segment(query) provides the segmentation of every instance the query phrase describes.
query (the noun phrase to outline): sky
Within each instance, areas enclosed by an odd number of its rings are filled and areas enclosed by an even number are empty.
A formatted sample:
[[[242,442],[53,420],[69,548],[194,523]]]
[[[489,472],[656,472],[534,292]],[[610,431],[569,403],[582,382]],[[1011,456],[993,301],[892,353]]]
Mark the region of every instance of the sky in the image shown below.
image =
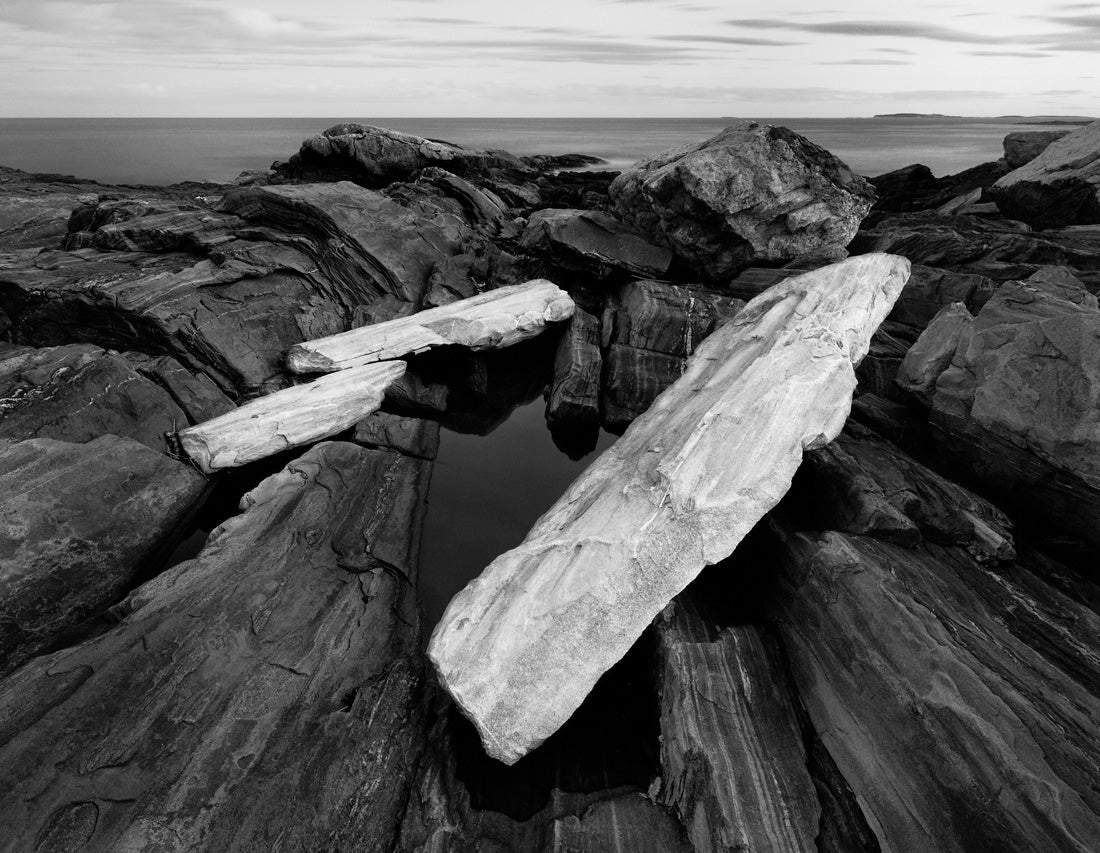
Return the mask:
[[[1,0],[0,13],[0,116],[673,116],[838,117],[902,111],[973,115],[1100,114],[1100,3],[994,0],[893,4],[877,0],[746,0],[720,3],[693,0],[195,0]]]

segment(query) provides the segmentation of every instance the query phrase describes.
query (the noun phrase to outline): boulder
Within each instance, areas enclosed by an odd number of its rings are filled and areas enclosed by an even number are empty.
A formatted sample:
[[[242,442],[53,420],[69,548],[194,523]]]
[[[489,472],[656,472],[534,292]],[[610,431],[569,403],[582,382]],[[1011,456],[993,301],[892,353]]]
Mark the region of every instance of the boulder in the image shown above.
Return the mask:
[[[1100,223],[1100,120],[1072,132],[1053,142],[1038,156],[998,180],[994,187],[997,205],[1004,215],[1028,223],[1031,227],[1049,229],[1072,225]]]
[[[1007,134],[1003,139],[1004,158],[1009,168],[1016,169],[1032,161],[1047,149],[1051,143],[1069,134],[1071,130],[1061,129],[1059,130],[1031,131],[1017,131]]]
[[[195,471],[131,439],[108,434],[85,443],[73,443],[42,438],[0,444],[0,564],[0,674],[11,670],[33,655],[61,641],[128,593],[139,573],[170,543],[203,497],[205,482]]]
[[[896,384],[912,394],[926,406],[931,406],[938,378],[951,364],[961,341],[970,334],[973,315],[962,302],[951,304],[943,308],[932,320],[916,342],[905,355],[896,375]]]
[[[867,351],[872,332],[886,316],[908,276],[908,263],[900,258],[880,255],[847,261],[791,279],[757,298],[704,342],[689,361],[686,372],[545,513],[520,546],[502,555],[452,600],[433,635],[428,651],[445,689],[477,727],[488,754],[510,764],[541,743],[567,720],[602,674],[628,650],[657,613],[707,565],[728,556],[739,541],[785,493],[805,449],[822,445],[841,430],[855,386],[854,366]]]
[[[1100,316],[1094,297],[1082,289],[1040,281],[1004,283],[971,322],[958,311],[953,318],[933,323],[906,357],[901,371],[920,398],[927,400],[933,375],[936,379],[931,396],[931,421],[940,451],[1010,503],[1055,528],[1069,532],[1094,545],[1100,544]],[[954,340],[958,340],[949,367],[944,363]]]
[[[316,446],[243,497],[244,512],[217,527],[202,552],[139,588],[115,609],[121,621],[110,630],[80,645],[33,660],[0,682],[0,849],[191,850],[257,851],[323,849],[387,851],[393,848],[423,741],[422,668],[414,590],[417,553],[431,463],[341,442]]]
[[[873,210],[888,212],[909,212],[942,208],[960,197],[967,198],[965,204],[972,205],[984,200],[987,192],[997,180],[1009,172],[1011,168],[1002,160],[981,164],[956,174],[936,178],[927,166],[916,164],[868,179],[878,194]]]
[[[501,151],[481,151],[384,128],[352,123],[341,123],[305,140],[297,153],[285,163],[276,163],[273,168],[281,177],[307,181],[331,181],[350,180],[369,188],[379,188],[395,182],[408,179],[421,169],[434,166],[459,175],[467,175],[494,168],[515,169],[527,168],[520,159]]]
[[[980,274],[949,270],[913,263],[911,276],[888,319],[923,330],[944,307],[956,303],[961,303],[972,313],[976,313],[992,295],[997,286],[996,282]]]
[[[635,164],[612,183],[609,193],[620,217],[638,227],[651,241],[667,246],[701,277],[719,282],[760,261],[775,264],[801,256],[824,253],[839,258],[874,201],[874,188],[831,154],[788,129],[743,121],[702,142],[685,145]]]
[[[616,273],[644,277],[661,277],[667,274],[674,257],[669,249],[652,245],[636,231],[608,214],[600,211],[545,209],[532,214],[519,243],[526,248],[546,253],[554,263],[568,270],[574,270],[603,278]]]

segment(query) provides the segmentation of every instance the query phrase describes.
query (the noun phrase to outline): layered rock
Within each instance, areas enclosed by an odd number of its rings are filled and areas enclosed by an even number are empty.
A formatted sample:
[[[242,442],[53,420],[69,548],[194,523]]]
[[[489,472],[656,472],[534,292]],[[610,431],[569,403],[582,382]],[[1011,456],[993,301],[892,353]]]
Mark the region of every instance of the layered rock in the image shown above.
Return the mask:
[[[86,344],[39,348],[0,345],[0,439],[50,438],[69,442],[84,443],[105,434],[131,438],[154,450],[165,452],[165,434],[188,424],[187,415],[166,390],[139,372],[125,356]]]
[[[940,450],[990,487],[1002,491],[1012,503],[1026,507],[1028,512],[1093,544],[1100,544],[1100,334],[1100,311],[1093,296],[1079,287],[1041,281],[1004,283],[972,322],[958,312],[930,325],[902,365],[906,383],[922,400],[931,397],[931,420]],[[954,342],[950,366],[943,367]]]
[[[200,501],[205,488],[202,478],[191,469],[131,439],[106,434],[86,443],[71,443],[42,437],[18,442],[0,441],[0,582],[0,672],[6,672],[76,631],[81,625],[119,600],[131,587],[135,578],[177,533]]]
[[[572,430],[593,432],[598,429],[600,422],[599,398],[602,367],[600,320],[581,308],[577,308],[559,342],[555,353],[553,378],[547,401],[546,418],[551,430]]]
[[[393,450],[413,457],[430,460],[434,460],[438,452],[440,439],[438,424],[423,419],[407,417],[381,412],[376,412],[356,423],[352,439],[357,443],[369,447]]]
[[[944,307],[958,302],[963,304],[971,313],[976,313],[992,295],[997,286],[994,281],[983,275],[913,264],[910,278],[888,319],[923,330]]]
[[[687,601],[678,600],[667,607],[657,622],[661,695],[661,801],[674,808],[688,832],[695,851],[817,852],[821,810],[808,767],[808,757],[789,682],[774,644],[754,625],[727,627],[716,633]]]
[[[1056,849],[1085,852],[1100,842],[1100,801],[1091,781],[1097,761],[1097,631],[1096,613],[1043,581],[1024,562],[984,567],[962,549],[929,544],[910,549],[874,537],[830,532],[784,534],[786,592],[779,599],[777,619],[801,698],[826,747],[858,798],[882,849],[947,851]]]
[[[1007,134],[1003,139],[1004,158],[1009,168],[1016,169],[1032,161],[1047,149],[1051,143],[1069,134],[1070,130],[1062,129],[1060,130],[1030,131],[1018,131]]]
[[[59,247],[68,230],[68,222],[74,209],[95,204],[100,187],[90,182],[66,181],[58,176],[37,176],[0,165],[0,246],[5,250],[46,246]]]
[[[273,169],[280,175],[298,180],[315,181],[350,180],[369,188],[379,188],[408,178],[421,169],[436,167],[461,175],[474,173],[492,168],[524,168],[524,162],[504,151],[480,151],[389,129],[352,123],[340,123],[303,142],[299,151],[288,162],[276,164]]]
[[[532,214],[520,242],[526,248],[543,252],[557,265],[569,270],[575,270],[602,278],[619,273],[649,278],[666,276],[673,259],[672,252],[667,248],[652,245],[633,229],[603,211],[544,209]]]
[[[576,307],[567,293],[548,280],[537,279],[521,284],[502,288],[415,314],[295,345],[287,353],[287,367],[297,373],[332,372],[422,352],[434,347],[459,346],[475,350],[504,348],[540,334],[548,324],[568,320]]]
[[[745,302],[712,291],[649,280],[642,280],[623,285],[612,293],[604,310],[601,333],[603,350],[604,373],[600,406],[605,427],[619,433],[651,405],[657,396],[683,375],[687,359],[720,324],[737,314]]]
[[[622,656],[658,612],[707,564],[726,557],[757,520],[785,493],[804,450],[827,442],[843,426],[855,385],[854,365],[865,355],[871,334],[890,310],[908,275],[908,263],[900,258],[878,255],[852,260],[794,278],[761,296],[701,345],[683,374],[609,451],[605,452],[539,521],[521,545],[498,558],[450,604],[428,648],[444,687],[478,728],[488,753],[510,764],[543,741],[569,717],[603,672]]]
[[[874,207],[875,211],[898,212],[909,212],[941,208],[960,196],[971,197],[970,203],[984,200],[987,190],[1011,169],[1004,161],[993,161],[976,166],[956,174],[936,178],[928,167],[921,164],[915,164],[868,179],[876,190],[877,198]]]
[[[351,849],[389,851],[395,840],[423,740],[420,661],[413,583],[430,463],[341,443],[321,444],[247,494],[243,513],[218,527],[200,555],[137,589],[118,610],[122,620],[114,629],[73,648],[35,659],[0,683],[0,849],[194,850]]]
[[[997,181],[994,189],[998,207],[1006,216],[1023,221],[1036,228],[1056,228],[1069,225],[1100,223],[1100,122],[1094,122],[1054,141],[1038,156]]]
[[[842,257],[844,246],[851,240],[874,200],[874,189],[833,155],[786,128],[741,122],[702,142],[686,145],[635,164],[612,183],[609,193],[619,215],[657,243],[668,246],[699,275],[711,281],[721,281],[756,262],[777,263],[800,256],[820,254]]]

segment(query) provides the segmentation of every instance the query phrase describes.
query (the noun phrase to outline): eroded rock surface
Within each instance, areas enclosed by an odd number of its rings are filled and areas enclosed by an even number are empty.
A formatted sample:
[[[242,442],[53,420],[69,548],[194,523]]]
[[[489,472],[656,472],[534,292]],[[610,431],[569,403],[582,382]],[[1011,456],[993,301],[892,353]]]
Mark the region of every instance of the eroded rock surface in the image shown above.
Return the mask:
[[[1007,164],[1011,169],[1016,169],[1030,162],[1040,155],[1053,142],[1069,134],[1070,130],[1063,129],[1059,130],[1025,131],[1018,131],[1007,134],[1003,141],[1004,157]]]
[[[618,272],[644,277],[659,277],[667,274],[673,259],[672,252],[666,247],[652,245],[633,229],[603,211],[544,209],[532,214],[521,240],[524,247],[545,252],[557,265],[602,277]]]

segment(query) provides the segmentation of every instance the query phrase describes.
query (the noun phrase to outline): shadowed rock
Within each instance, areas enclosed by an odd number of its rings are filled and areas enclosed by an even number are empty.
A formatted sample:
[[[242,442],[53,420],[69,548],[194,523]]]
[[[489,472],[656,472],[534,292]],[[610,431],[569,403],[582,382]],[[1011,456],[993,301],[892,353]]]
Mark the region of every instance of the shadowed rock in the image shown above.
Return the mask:
[[[1011,169],[1016,169],[1032,161],[1048,148],[1051,143],[1069,134],[1071,130],[1060,130],[1030,131],[1018,131],[1007,134],[1004,138],[1003,145],[1005,161]]]

